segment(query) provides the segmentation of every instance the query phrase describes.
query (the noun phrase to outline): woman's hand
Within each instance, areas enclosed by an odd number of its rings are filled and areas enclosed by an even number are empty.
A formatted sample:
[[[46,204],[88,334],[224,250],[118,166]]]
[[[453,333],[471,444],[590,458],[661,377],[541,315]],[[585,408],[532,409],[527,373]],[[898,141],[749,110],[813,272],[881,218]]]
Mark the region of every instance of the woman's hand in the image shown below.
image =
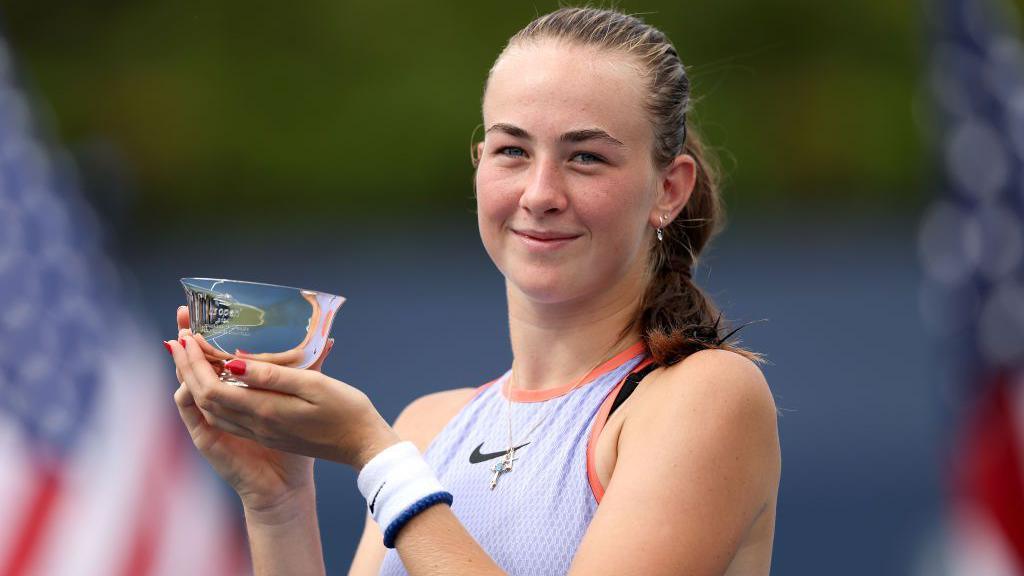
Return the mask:
[[[204,408],[205,401],[197,405],[193,391],[198,388],[190,385],[194,378],[185,376],[196,372],[212,374],[218,385],[228,387],[215,376],[221,369],[219,358],[200,351],[197,355],[189,355],[180,345],[189,336],[194,352],[202,349],[188,331],[188,315],[186,307],[179,307],[177,315],[179,341],[166,343],[175,359],[176,373],[181,385],[174,395],[179,412],[197,449],[211,464],[217,473],[236,490],[247,509],[253,512],[271,514],[275,511],[285,509],[296,496],[313,492],[313,462],[311,458],[268,448],[249,438],[231,433],[218,424],[222,419]],[[309,370],[318,371],[334,343],[330,341],[318,361]]]
[[[364,393],[344,383],[314,371],[290,368],[246,358],[233,360],[226,365],[247,388],[221,383],[192,334],[182,335],[185,346],[171,344],[176,364],[185,384],[209,422],[215,428],[258,443],[267,448],[337,461],[359,469],[377,452],[401,440],[377,411]]]

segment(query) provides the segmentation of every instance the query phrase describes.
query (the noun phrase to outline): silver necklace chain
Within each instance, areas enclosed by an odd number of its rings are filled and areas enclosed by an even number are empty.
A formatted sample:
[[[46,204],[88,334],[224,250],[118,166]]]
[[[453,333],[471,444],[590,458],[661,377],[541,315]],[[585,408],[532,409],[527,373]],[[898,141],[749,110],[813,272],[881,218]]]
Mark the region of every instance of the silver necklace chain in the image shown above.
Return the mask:
[[[502,460],[498,461],[490,471],[494,473],[489,487],[494,490],[501,475],[512,471],[514,461],[518,459],[512,433],[512,391],[517,380],[515,370],[515,364],[513,359],[513,365],[508,379],[509,389],[506,395],[507,401],[508,447]],[[595,365],[584,373],[581,378],[562,396],[566,396],[584,383],[589,375],[596,369],[616,355],[610,352],[619,346],[622,340],[620,337],[609,349],[608,353]],[[524,439],[528,438],[546,419],[552,408],[544,409],[534,425],[524,436]]]

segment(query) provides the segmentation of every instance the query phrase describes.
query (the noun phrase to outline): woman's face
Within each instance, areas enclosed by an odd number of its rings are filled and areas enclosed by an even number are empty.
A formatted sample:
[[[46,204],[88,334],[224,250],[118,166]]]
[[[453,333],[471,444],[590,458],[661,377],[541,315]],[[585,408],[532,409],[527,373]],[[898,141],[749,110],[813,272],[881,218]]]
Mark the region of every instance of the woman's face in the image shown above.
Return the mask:
[[[655,205],[661,180],[652,162],[653,131],[643,108],[643,80],[630,58],[620,54],[549,41],[509,49],[492,70],[483,105],[485,138],[480,148],[476,179],[479,229],[487,252],[508,281],[528,298],[547,304],[606,294],[642,277],[650,237],[660,215]]]

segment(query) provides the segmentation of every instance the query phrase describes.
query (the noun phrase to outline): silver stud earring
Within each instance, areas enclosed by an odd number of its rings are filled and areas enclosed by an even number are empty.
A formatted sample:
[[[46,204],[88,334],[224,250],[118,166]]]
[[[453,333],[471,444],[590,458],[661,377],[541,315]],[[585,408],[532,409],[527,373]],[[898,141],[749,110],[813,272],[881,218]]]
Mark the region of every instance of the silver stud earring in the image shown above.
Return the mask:
[[[667,219],[667,214],[663,214],[660,216],[661,226],[662,227],[658,227],[656,231],[656,235],[659,242],[663,241],[664,233],[663,229],[666,223]]]

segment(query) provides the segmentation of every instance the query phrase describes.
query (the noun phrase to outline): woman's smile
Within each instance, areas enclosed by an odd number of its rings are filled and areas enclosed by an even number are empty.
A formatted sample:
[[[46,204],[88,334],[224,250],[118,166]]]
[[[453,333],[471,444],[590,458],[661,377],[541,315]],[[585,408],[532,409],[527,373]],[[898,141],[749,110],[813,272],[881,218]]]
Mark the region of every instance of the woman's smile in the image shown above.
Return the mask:
[[[571,243],[582,235],[562,232],[527,229],[511,229],[512,233],[516,236],[527,249],[534,252],[547,252],[557,250]]]

